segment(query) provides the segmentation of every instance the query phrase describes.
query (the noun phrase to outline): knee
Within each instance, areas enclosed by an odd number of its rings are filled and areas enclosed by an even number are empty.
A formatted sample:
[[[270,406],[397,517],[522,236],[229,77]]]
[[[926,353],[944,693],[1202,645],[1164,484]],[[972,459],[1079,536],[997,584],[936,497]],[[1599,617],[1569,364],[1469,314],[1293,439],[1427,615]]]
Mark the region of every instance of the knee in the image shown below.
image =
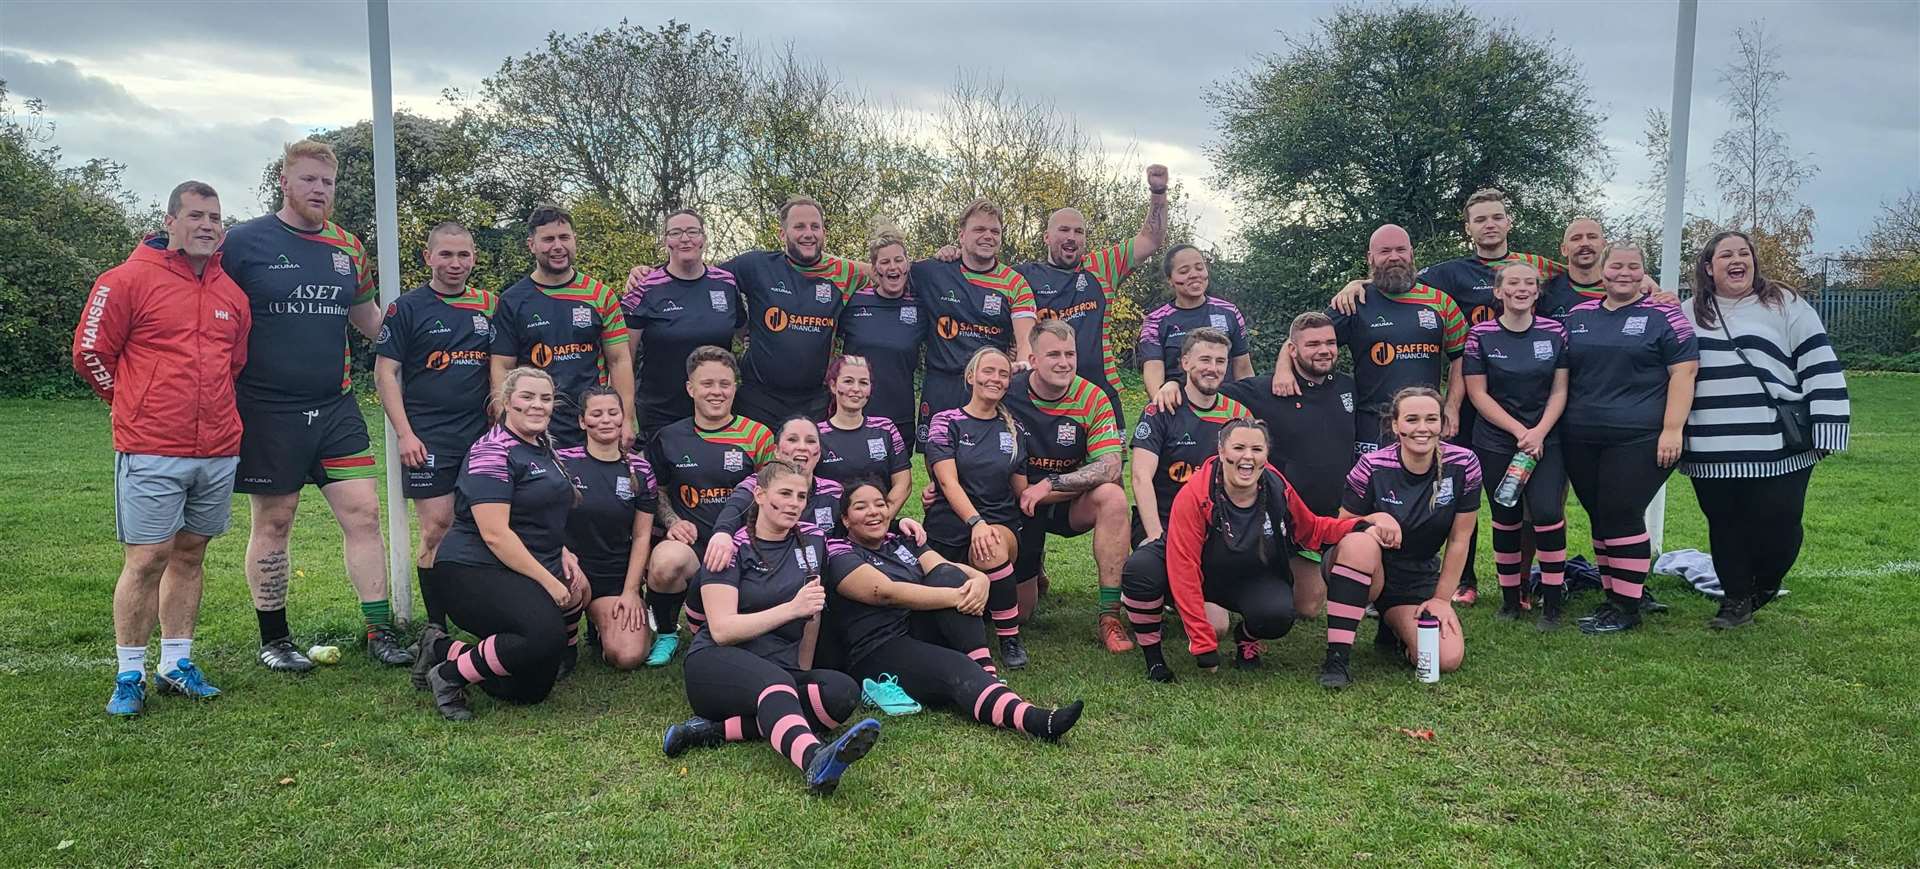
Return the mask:
[[[1364,571],[1373,571],[1379,565],[1381,549],[1379,543],[1370,535],[1363,532],[1354,532],[1346,535],[1339,541],[1334,554],[1337,562]]]
[[[124,574],[132,580],[144,585],[158,584],[172,556],[167,545],[148,546],[128,547],[125,558]]]
[[[1248,634],[1259,639],[1274,639],[1285,636],[1295,624],[1295,613],[1291,600],[1277,599],[1258,607],[1250,607],[1243,614],[1243,623]]]
[[[336,519],[342,529],[343,535],[351,540],[363,540],[370,537],[377,540],[379,535],[378,502],[372,498],[344,499],[335,509]]]
[[[627,642],[615,643],[608,640],[608,635],[602,632],[603,659],[610,667],[624,672],[637,669],[644,665],[648,652],[636,642]]]
[[[837,722],[846,722],[852,715],[860,702],[860,689],[853,679],[840,671],[830,670],[817,670],[813,672],[814,680],[808,687],[818,692],[819,701],[826,716]]]
[[[1463,662],[1464,654],[1464,644],[1455,646],[1443,646],[1440,654],[1439,667],[1442,673],[1450,673],[1458,670]]]
[[[276,505],[269,507],[256,506],[251,515],[249,528],[250,536],[256,540],[283,543],[288,539],[295,514],[293,508],[282,508]]]
[[[683,545],[676,544],[672,545],[663,544],[652,552],[646,570],[646,585],[652,591],[664,593],[675,593],[685,590],[697,567],[697,563],[691,550]]]
[[[1087,496],[1095,511],[1098,520],[1108,521],[1117,520],[1123,521],[1127,519],[1128,504],[1125,492],[1117,483],[1104,483],[1089,492]]]

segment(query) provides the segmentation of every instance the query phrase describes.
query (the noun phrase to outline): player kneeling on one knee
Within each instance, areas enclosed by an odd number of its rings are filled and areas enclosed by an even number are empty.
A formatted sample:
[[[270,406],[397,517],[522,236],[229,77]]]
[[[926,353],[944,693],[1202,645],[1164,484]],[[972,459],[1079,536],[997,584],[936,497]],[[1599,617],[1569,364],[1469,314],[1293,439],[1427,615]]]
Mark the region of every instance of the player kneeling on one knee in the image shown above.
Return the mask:
[[[1214,603],[1243,617],[1231,632],[1236,644],[1235,666],[1258,667],[1262,640],[1278,638],[1290,630],[1295,617],[1289,557],[1298,548],[1317,550],[1337,546],[1334,552],[1378,552],[1379,546],[1398,542],[1398,526],[1387,514],[1335,519],[1313,514],[1279,472],[1267,464],[1268,438],[1263,423],[1243,418],[1229,421],[1220,430],[1218,455],[1207,459],[1176,494],[1165,535],[1136,551],[1126,562],[1122,578],[1123,602],[1152,681],[1171,681],[1174,677],[1161,649],[1162,608],[1170,592],[1187,631],[1190,650],[1203,670],[1218,669],[1218,642],[1206,616],[1206,603]],[[1372,549],[1349,541],[1369,540]]]
[[[1439,668],[1446,673],[1458,668],[1464,655],[1464,639],[1450,600],[1460,578],[1477,517],[1482,480],[1479,464],[1471,450],[1441,441],[1442,409],[1439,393],[1425,386],[1400,389],[1389,406],[1396,443],[1363,455],[1352,470],[1340,513],[1344,517],[1379,511],[1396,519],[1400,540],[1377,547],[1364,540],[1342,546],[1333,558],[1323,560],[1327,586],[1327,651],[1319,682],[1335,689],[1349,684],[1348,663],[1357,628],[1371,600],[1382,618],[1377,645],[1402,651],[1412,663],[1418,614],[1426,611],[1440,621]]]

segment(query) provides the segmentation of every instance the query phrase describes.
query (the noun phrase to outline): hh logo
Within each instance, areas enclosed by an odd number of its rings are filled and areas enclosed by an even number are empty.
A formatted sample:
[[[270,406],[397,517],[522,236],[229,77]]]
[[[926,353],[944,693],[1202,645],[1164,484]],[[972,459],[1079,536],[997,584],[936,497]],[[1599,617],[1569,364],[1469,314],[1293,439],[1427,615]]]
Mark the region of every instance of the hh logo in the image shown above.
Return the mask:
[[[990,293],[983,298],[982,307],[983,313],[990,316],[998,316],[1002,310],[1002,298],[996,293]]]
[[[1424,329],[1432,329],[1439,328],[1439,324],[1437,315],[1431,308],[1421,308],[1417,311],[1417,315],[1420,327]]]
[[[723,456],[723,466],[726,471],[731,472],[736,472],[744,470],[744,453],[738,450],[730,450]]]
[[[593,321],[593,312],[591,308],[586,306],[575,306],[571,311],[572,325],[576,328],[589,328]]]
[[[344,275],[349,275],[352,271],[352,265],[350,257],[346,254],[341,252],[334,252],[332,255],[332,262],[334,270],[339,274]]]
[[[215,318],[219,320],[230,320],[231,317],[229,312],[223,309],[217,309],[213,312]]]
[[[1056,443],[1061,446],[1072,446],[1078,442],[1078,430],[1074,425],[1063,423],[1056,427]]]

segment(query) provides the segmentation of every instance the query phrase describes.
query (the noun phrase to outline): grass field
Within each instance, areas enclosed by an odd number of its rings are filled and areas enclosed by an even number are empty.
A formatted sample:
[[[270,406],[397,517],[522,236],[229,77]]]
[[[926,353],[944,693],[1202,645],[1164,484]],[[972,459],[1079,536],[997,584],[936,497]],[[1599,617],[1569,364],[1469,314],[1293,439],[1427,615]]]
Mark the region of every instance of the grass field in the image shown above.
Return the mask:
[[[1046,745],[934,712],[888,722],[879,746],[830,799],[807,798],[794,771],[761,743],[663,758],[658,734],[688,713],[677,668],[620,675],[590,661],[543,706],[512,709],[476,695],[477,721],[447,724],[397,671],[379,668],[351,645],[344,664],[303,677],[272,676],[253,662],[256,633],[241,569],[247,507],[236,499],[235,532],[214,543],[195,658],[228,695],[203,708],[160,696],[132,723],[102,715],[113,673],[110,591],[120,558],[113,536],[106,410],[94,402],[0,402],[0,435],[13,445],[0,471],[0,746],[0,865],[609,864],[1249,865],[1254,864],[1911,865],[1920,860],[1920,671],[1907,660],[1920,636],[1913,467],[1920,463],[1920,376],[1856,376],[1853,451],[1824,462],[1814,477],[1806,547],[1785,599],[1763,612],[1756,627],[1721,636],[1703,629],[1714,605],[1662,577],[1652,586],[1674,609],[1630,636],[1598,638],[1495,622],[1489,604],[1465,612],[1466,666],[1434,687],[1363,647],[1356,655],[1356,688],[1330,695],[1313,683],[1324,631],[1312,622],[1270,647],[1264,671],[1202,676],[1175,638],[1177,685],[1146,684],[1138,656],[1110,657],[1092,645],[1093,576],[1086,538],[1053,545],[1053,589],[1028,637],[1036,662],[1012,683],[1039,703],[1085,697],[1089,713],[1062,745]],[[359,616],[341,570],[338,534],[318,497],[307,498],[296,533],[291,614],[297,640],[352,642]],[[1704,547],[1705,532],[1687,483],[1669,491],[1668,547]],[[1433,742],[1412,740],[1400,728],[1434,730]],[[1570,539],[1586,539],[1578,510]]]

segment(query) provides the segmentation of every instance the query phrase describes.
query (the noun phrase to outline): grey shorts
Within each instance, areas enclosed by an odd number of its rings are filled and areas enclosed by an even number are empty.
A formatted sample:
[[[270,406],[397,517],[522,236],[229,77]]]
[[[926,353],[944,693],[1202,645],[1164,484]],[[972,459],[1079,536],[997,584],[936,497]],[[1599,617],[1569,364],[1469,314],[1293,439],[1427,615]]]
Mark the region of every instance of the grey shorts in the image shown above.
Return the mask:
[[[167,543],[181,530],[211,538],[228,530],[238,457],[193,458],[117,453],[115,467],[116,532],[121,543],[136,545]]]

